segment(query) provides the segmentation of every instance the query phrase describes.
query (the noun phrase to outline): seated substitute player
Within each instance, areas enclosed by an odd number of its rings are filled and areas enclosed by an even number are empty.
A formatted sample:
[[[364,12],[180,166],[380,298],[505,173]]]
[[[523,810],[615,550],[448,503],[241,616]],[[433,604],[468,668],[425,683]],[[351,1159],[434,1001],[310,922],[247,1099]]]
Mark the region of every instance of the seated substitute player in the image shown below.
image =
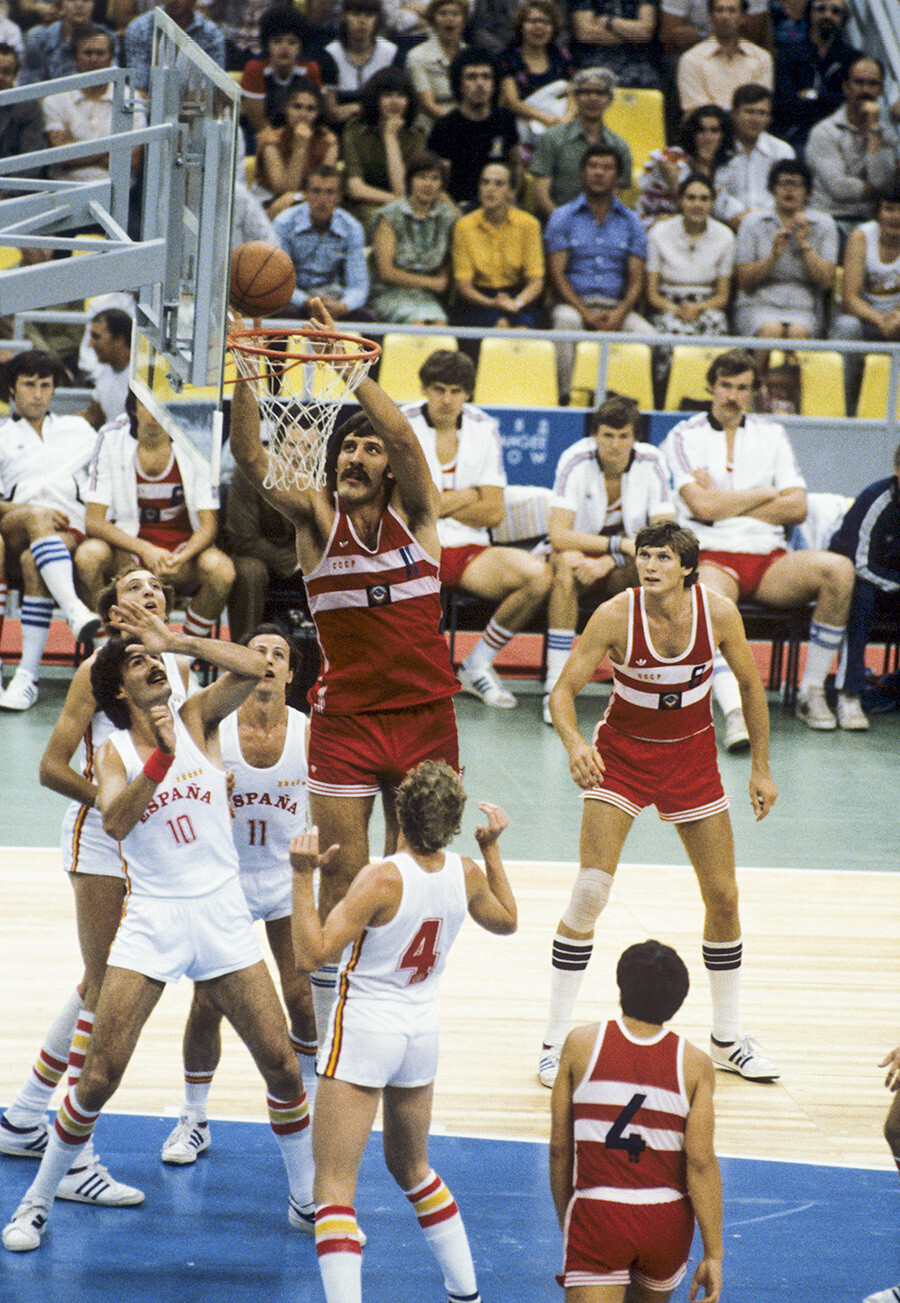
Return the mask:
[[[441,585],[460,589],[499,603],[484,633],[457,672],[464,691],[491,706],[506,709],[518,705],[514,695],[503,688],[493,668],[493,660],[519,629],[526,627],[547,599],[552,573],[545,561],[520,548],[492,546],[488,530],[503,519],[506,480],[499,429],[493,417],[471,404],[476,372],[470,357],[454,350],[438,350],[428,357],[418,373],[426,401],[403,410],[420,441],[440,493],[438,535],[441,546]]]
[[[550,1185],[564,1239],[563,1283],[569,1303],[667,1303],[685,1272],[696,1219],[703,1239],[703,1256],[694,1274],[690,1297],[716,1303],[722,1291],[722,1179],[714,1147],[714,1068],[707,1055],[664,1026],[681,1008],[690,986],[686,967],[676,951],[654,939],[626,948],[619,960],[616,973],[622,1016],[572,1030],[565,1041],[551,1100]]]
[[[49,1132],[46,1113],[56,1088],[65,1074],[69,1087],[78,1081],[92,1034],[96,1007],[110,948],[122,916],[125,893],[125,864],[117,842],[104,832],[97,804],[96,757],[114,727],[95,701],[90,676],[96,653],[80,664],[69,686],[64,706],[41,759],[40,784],[69,799],[61,829],[62,864],[73,887],[76,927],[84,968],[80,981],[48,1028],[29,1075],[0,1120],[0,1154],[40,1159],[46,1148]],[[96,1159],[91,1141],[79,1151],[73,1165],[57,1189],[56,1197],[103,1206],[118,1206],[142,1200],[141,1192],[115,1181]],[[173,595],[151,572],[133,568],[117,577],[101,595],[98,609],[108,632],[115,637],[122,612],[117,603],[129,601],[165,619]],[[188,662],[167,652],[161,657],[171,690],[170,706],[182,705],[188,693]]]
[[[814,603],[808,653],[795,710],[802,721],[814,730],[855,729],[866,726],[857,700],[839,695],[836,719],[825,699],[824,681],[844,636],[853,585],[853,564],[834,553],[810,550],[786,551],[786,530],[806,519],[806,488],[784,427],[770,417],[748,412],[757,382],[757,363],[752,353],[737,348],[718,355],[707,370],[707,383],[712,395],[711,413],[698,413],[675,425],[662,446],[672,475],[682,522],[696,532],[701,546],[699,578],[704,585],[734,600],[752,598],[777,609]],[[725,748],[730,751],[746,750],[748,737],[735,678],[717,656],[712,690],[725,716]]]
[[[599,604],[637,582],[633,538],[641,526],[675,516],[666,464],[655,447],[637,441],[640,413],[636,401],[617,395],[604,400],[587,419],[588,434],[565,450],[557,464],[554,491],[560,503],[551,506],[549,530],[553,581],[548,605],[547,666],[543,712],[544,722],[550,725],[549,696],[573,647],[580,598],[588,596]]]
[[[312,816],[325,844],[341,846],[319,885],[323,917],[345,893],[353,877],[369,860],[368,825],[376,796],[381,795],[385,811],[387,853],[397,845],[392,795],[407,771],[424,759],[443,759],[458,769],[458,738],[451,696],[459,689],[440,630],[438,496],[426,459],[407,419],[376,383],[364,376],[356,391],[362,411],[338,427],[329,439],[325,489],[265,490],[270,455],[259,441],[259,411],[247,385],[235,386],[230,433],[231,449],[243,473],[295,527],[297,553],[322,654],[322,672],[308,695],[311,707],[308,785]],[[323,1032],[337,969],[313,977],[319,1029]],[[333,331],[334,323],[321,300],[313,300],[314,323]]]
[[[4,1248],[16,1252],[38,1249],[59,1182],[91,1134],[100,1110],[119,1085],[144,1025],[168,982],[187,976],[202,984],[249,1048],[266,1083],[269,1116],[288,1174],[291,1223],[312,1231],[315,1220],[311,1200],[312,1162],[307,1101],[277,995],[262,956],[238,878],[238,862],[231,835],[226,779],[220,763],[218,724],[241,704],[268,670],[263,654],[227,642],[202,640],[168,630],[155,613],[127,600],[121,603],[123,637],[112,639],[98,652],[90,673],[94,697],[116,726],[98,758],[98,800],[105,832],[119,841],[130,872],[127,906],[112,947],[97,1007],[94,1031],[80,1078],[61,1104],[37,1176],[3,1234]],[[224,673],[173,713],[169,705],[172,690],[160,655],[168,651],[205,659]]]
[[[87,469],[96,441],[96,431],[81,417],[50,414],[55,387],[64,376],[63,364],[53,355],[31,350],[17,354],[3,366],[0,398],[10,399],[14,414],[0,426],[0,528],[5,544],[7,561],[20,568],[24,585],[21,614],[22,652],[19,667],[0,699],[0,709],[24,711],[36,703],[41,659],[48,636],[54,604],[59,605],[77,640],[90,640],[100,627],[100,621],[78,596],[75,588],[72,556],[85,531],[83,500],[88,478]]]
[[[411,1203],[428,1244],[440,1266],[451,1303],[481,1303],[464,1224],[452,1195],[430,1166],[427,1145],[438,1053],[437,993],[439,977],[466,913],[489,932],[509,936],[517,927],[517,907],[501,861],[497,839],[509,821],[499,806],[478,803],[488,822],[474,831],[486,868],[444,849],[459,830],[466,796],[457,774],[442,762],[425,761],[404,778],[395,798],[400,830],[398,851],[383,862],[369,864],[355,879],[346,896],[320,924],[313,895],[312,873],[318,863],[324,868],[335,847],[319,857],[317,829],[292,840],[290,857],[294,870],[294,941],[298,964],[310,970],[342,954],[341,990],[319,1058],[320,1075],[313,1126],[317,1254],[327,1303],[358,1303],[361,1297],[361,1259],[354,1203],[359,1165],[381,1100],[383,1107],[383,1146],[387,1168]]]
[[[87,592],[94,598],[110,577],[135,558],[179,594],[190,595],[183,631],[197,637],[209,637],[227,601],[234,579],[234,565],[215,544],[218,528],[218,493],[198,460],[174,445],[170,436],[136,397],[129,393],[125,413],[101,432],[92,464],[85,511],[87,538],[76,551],[75,566]]]
[[[613,597],[593,614],[549,698],[553,723],[569,754],[570,775],[582,790],[581,866],[553,943],[550,1009],[539,1072],[543,1085],[552,1086],[582,977],[590,959],[595,922],[608,901],[622,849],[635,817],[648,805],[655,804],[661,819],[675,824],[698,880],[705,911],[702,952],[712,995],[711,1055],[716,1066],[754,1080],[773,1080],[780,1074],[741,1028],[739,1003],[742,948],[732,829],[717,763],[710,699],[714,652],[718,647],[737,677],[749,731],[752,760],[750,803],[757,821],[766,815],[777,797],[768,762],[769,721],[765,694],[735,605],[697,581],[698,542],[691,532],[669,521],[640,529],[634,542],[640,586]],[[613,693],[589,745],[578,731],[574,700],[608,653],[613,666]]]
[[[260,624],[243,643],[266,658],[267,672],[236,712],[224,718],[218,731],[224,768],[234,776],[231,829],[238,855],[241,887],[254,920],[263,920],[269,945],[276,964],[288,1014],[290,1038],[303,1074],[307,1066],[314,1083],[317,1040],[309,978],[297,971],[291,939],[291,874],[288,851],[291,837],[308,826],[309,803],[306,788],[307,716],[287,705],[286,692],[300,661],[297,646],[276,624]],[[221,1013],[202,984],[195,987],[183,1043],[185,1091],[179,1122],[161,1148],[164,1163],[190,1165],[210,1144],[207,1104],[212,1080],[221,1056]]]

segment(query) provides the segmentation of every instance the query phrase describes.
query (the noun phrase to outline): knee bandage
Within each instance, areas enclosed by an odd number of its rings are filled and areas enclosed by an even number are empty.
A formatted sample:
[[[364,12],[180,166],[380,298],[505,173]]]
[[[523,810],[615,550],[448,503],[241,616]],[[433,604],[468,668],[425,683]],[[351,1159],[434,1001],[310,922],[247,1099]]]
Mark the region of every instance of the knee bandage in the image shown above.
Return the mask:
[[[613,876],[599,869],[581,867],[579,871],[567,906],[561,920],[566,927],[577,933],[588,933],[593,931],[597,918],[608,902],[613,882]]]

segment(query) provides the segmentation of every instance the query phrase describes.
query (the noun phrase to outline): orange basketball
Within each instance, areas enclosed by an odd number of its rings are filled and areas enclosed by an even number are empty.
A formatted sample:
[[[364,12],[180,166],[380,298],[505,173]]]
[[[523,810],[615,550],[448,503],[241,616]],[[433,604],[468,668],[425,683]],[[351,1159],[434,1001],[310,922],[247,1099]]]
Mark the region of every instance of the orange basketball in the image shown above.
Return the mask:
[[[232,253],[230,295],[233,306],[244,315],[254,318],[276,314],[286,307],[296,286],[296,278],[294,266],[288,254],[278,246],[260,240],[239,245]]]

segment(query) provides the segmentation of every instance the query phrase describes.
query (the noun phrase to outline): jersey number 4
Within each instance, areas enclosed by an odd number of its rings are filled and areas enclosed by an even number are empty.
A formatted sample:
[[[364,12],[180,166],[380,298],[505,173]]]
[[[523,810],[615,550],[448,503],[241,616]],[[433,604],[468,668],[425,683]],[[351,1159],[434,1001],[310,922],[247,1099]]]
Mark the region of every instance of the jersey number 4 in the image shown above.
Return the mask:
[[[638,1132],[631,1132],[627,1137],[624,1133],[645,1101],[646,1094],[635,1093],[619,1114],[606,1136],[605,1146],[612,1149],[622,1149],[626,1151],[630,1162],[637,1163],[646,1146],[646,1142]]]
[[[398,970],[410,970],[408,986],[423,981],[431,974],[439,960],[439,953],[437,946],[441,928],[441,920],[437,918],[424,920],[400,960]]]

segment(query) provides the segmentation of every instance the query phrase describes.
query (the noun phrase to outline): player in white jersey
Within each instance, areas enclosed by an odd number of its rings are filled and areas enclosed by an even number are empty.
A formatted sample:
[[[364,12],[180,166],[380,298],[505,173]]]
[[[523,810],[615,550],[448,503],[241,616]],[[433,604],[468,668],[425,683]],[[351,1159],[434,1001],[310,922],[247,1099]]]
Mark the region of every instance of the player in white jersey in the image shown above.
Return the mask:
[[[481,1303],[464,1225],[452,1195],[429,1164],[427,1146],[437,1054],[437,984],[449,949],[467,911],[486,931],[510,935],[517,926],[517,908],[499,854],[498,839],[508,820],[500,807],[479,802],[488,822],[474,833],[484,858],[485,872],[471,860],[443,850],[459,829],[466,796],[459,778],[444,762],[425,761],[407,775],[396,794],[399,852],[384,862],[368,864],[357,876],[344,899],[320,923],[313,895],[312,874],[318,863],[327,874],[336,846],[319,857],[316,828],[292,841],[291,860],[294,870],[294,943],[299,965],[309,971],[342,954],[339,994],[319,1060],[320,1076],[313,1127],[317,1253],[327,1303],[353,1303],[361,1298],[361,1260],[354,1202],[358,1170],[380,1100],[383,1104],[383,1143],[387,1167],[413,1206],[424,1235],[441,1268],[450,1303]]]
[[[90,674],[94,696],[117,727],[98,758],[98,802],[107,834],[119,840],[128,864],[128,897],[97,1004],[95,1029],[78,1083],[70,1089],[59,1111],[36,1178],[2,1236],[5,1249],[17,1252],[38,1249],[59,1182],[91,1134],[99,1112],[120,1082],[146,1021],[168,983],[185,975],[205,984],[210,995],[246,1043],[266,1082],[269,1117],[286,1167],[290,1189],[289,1218],[312,1232],[312,1161],[307,1103],[280,1004],[262,957],[238,879],[237,856],[231,836],[226,780],[218,748],[218,724],[239,706],[267,671],[265,657],[247,648],[171,632],[154,612],[124,600],[120,605],[122,635],[99,650]],[[165,651],[203,658],[225,673],[173,713],[169,706],[171,689],[160,657]]]
[[[223,765],[234,777],[231,830],[238,856],[241,885],[253,919],[264,921],[267,937],[277,967],[288,1016],[291,1041],[305,1077],[315,1079],[316,1030],[309,977],[297,971],[291,938],[292,878],[288,851],[292,835],[308,827],[309,802],[306,787],[308,717],[287,705],[286,692],[300,659],[296,645],[274,624],[262,624],[249,634],[244,644],[265,655],[268,671],[239,709],[221,722],[219,734]],[[162,1147],[162,1161],[177,1165],[191,1164],[210,1144],[207,1104],[212,1079],[221,1058],[221,1014],[202,987],[196,987],[184,1035],[184,1098],[179,1122]]]
[[[0,1154],[41,1159],[49,1138],[46,1112],[58,1082],[66,1073],[70,1087],[77,1081],[92,1032],[94,1014],[110,948],[121,918],[125,887],[125,865],[118,844],[104,832],[97,804],[96,756],[114,727],[95,702],[89,678],[94,655],[77,668],[62,711],[41,760],[41,784],[71,799],[62,825],[62,855],[74,892],[77,931],[84,965],[82,978],[50,1026],[27,1078],[0,1120]],[[78,1165],[63,1179],[57,1197],[107,1206],[140,1202],[141,1192],[113,1180],[96,1159],[89,1145],[79,1156]],[[119,623],[119,600],[130,600],[163,617],[171,604],[172,593],[149,571],[133,568],[120,574],[101,596],[100,614],[113,634]],[[166,652],[163,661],[175,706],[187,698],[188,663]]]

